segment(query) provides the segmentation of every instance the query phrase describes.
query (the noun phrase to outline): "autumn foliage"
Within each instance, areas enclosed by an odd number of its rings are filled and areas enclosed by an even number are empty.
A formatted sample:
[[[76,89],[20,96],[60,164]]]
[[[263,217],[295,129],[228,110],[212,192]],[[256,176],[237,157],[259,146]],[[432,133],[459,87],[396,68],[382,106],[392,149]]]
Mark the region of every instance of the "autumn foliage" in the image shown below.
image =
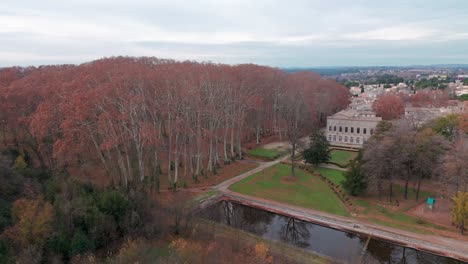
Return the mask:
[[[6,236],[19,245],[25,247],[35,244],[43,244],[48,236],[52,229],[53,210],[52,205],[40,199],[31,200],[19,199],[14,202],[12,209],[12,217],[15,224],[7,229],[5,232]]]
[[[411,97],[412,105],[415,107],[442,107],[447,106],[449,99],[448,95],[446,92],[439,90],[419,90],[415,95]]]
[[[405,109],[403,100],[399,96],[395,94],[390,93],[386,93],[378,97],[376,101],[373,103],[372,107],[376,114],[381,117],[385,120],[390,120],[399,118],[400,116],[404,114],[404,109]]]
[[[284,112],[291,100],[283,100],[288,93],[302,108],[305,126],[301,127],[303,132],[326,121],[325,117],[347,106],[348,96],[345,88],[332,81],[323,80],[317,75],[310,73],[287,74],[278,69],[250,64],[232,66],[220,64],[172,61],[153,58],[140,58],[119,57],[98,60],[79,65],[46,66],[25,68],[9,68],[0,70],[0,118],[4,144],[16,147],[27,152],[35,165],[55,171],[74,171],[83,175],[106,175],[106,182],[120,186],[129,187],[145,182],[157,187],[161,180],[167,180],[174,186],[185,180],[215,172],[219,166],[242,158],[242,144],[248,140],[259,139],[266,134],[284,136],[288,119]]]
[[[453,202],[453,204],[451,212],[451,217],[452,221],[459,229],[462,234],[467,229],[468,225],[468,192],[457,192],[456,196],[452,198]]]

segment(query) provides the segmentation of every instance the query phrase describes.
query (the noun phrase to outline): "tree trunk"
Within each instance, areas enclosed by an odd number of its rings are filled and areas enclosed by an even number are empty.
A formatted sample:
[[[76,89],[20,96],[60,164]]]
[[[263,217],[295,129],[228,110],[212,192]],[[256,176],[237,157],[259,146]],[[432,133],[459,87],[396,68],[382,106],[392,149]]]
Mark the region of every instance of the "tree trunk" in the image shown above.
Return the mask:
[[[176,191],[177,187],[178,177],[179,159],[178,145],[179,133],[176,133],[175,144],[175,151],[174,172],[173,189],[174,193]]]
[[[129,180],[132,184],[133,182],[133,175],[131,163],[130,157],[128,153],[128,151],[124,154],[126,154],[127,170],[128,169]]]
[[[154,180],[153,180],[156,185],[156,189],[159,193],[160,187],[160,178],[159,163],[157,150],[155,150],[154,153],[154,165],[155,167],[154,178],[155,176]]]
[[[405,184],[404,197],[406,201],[408,197],[408,187],[410,174],[408,170],[408,174],[405,181]]]
[[[172,140],[171,131],[168,131],[168,147],[167,151],[168,159],[167,175],[170,186],[172,189],[173,179],[172,181],[171,171],[172,155],[171,150],[172,144]],[[169,128],[170,129],[171,120],[169,116]]]
[[[239,128],[237,132],[237,148],[239,159],[242,159],[242,155],[241,142],[241,127],[239,124]]]
[[[292,149],[291,162],[291,177],[295,177],[295,155],[296,145],[295,141],[292,145]]]
[[[418,179],[417,187],[416,196],[416,201],[420,200],[419,199],[419,195],[421,182],[421,179]]]
[[[390,189],[389,198],[390,202],[392,202],[393,192],[393,185],[391,181],[390,182]]]
[[[128,175],[128,171],[125,166],[125,164],[119,148],[116,146],[115,148],[116,150],[118,162],[118,164],[120,168],[121,176],[122,174],[125,189],[129,188],[128,187],[129,176]]]
[[[230,144],[231,158],[235,157],[234,148],[234,121],[232,123],[230,134],[231,138],[230,142],[231,142]]]
[[[226,119],[224,131],[223,143],[223,147],[224,161],[225,164],[229,162],[228,156],[227,153],[227,138],[228,124]]]
[[[195,174],[197,177],[200,173],[201,151],[201,130],[200,125],[201,127],[200,120],[200,113],[197,113],[197,134],[196,138],[197,150],[197,154],[196,167]]]
[[[213,149],[213,138],[211,134],[210,136],[209,145],[208,160],[207,169],[208,171],[212,171],[213,169],[212,165]]]

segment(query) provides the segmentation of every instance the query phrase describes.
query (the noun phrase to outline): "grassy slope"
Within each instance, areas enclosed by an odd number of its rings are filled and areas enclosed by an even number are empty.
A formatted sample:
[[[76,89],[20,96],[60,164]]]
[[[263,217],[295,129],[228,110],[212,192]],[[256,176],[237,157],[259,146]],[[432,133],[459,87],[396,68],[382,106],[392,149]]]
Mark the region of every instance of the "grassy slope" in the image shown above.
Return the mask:
[[[288,179],[290,172],[290,165],[279,164],[248,177],[234,184],[229,187],[232,191],[294,205],[340,215],[349,215],[344,205],[329,187],[321,180],[300,169],[296,169],[296,180],[292,181]]]
[[[350,161],[356,157],[357,155],[357,153],[348,151],[340,150],[332,150],[330,153],[330,161],[341,165],[344,166],[348,165]]]
[[[430,223],[404,213],[407,208],[402,208],[396,211],[391,211],[382,206],[357,198],[354,200],[359,206],[365,208],[361,213],[363,215],[370,216],[367,219],[374,223],[410,231],[414,231],[420,233],[431,233],[426,230],[415,228],[416,227],[425,227],[445,230],[445,227]],[[344,171],[326,168],[316,168],[315,170],[336,184],[338,184],[345,179]],[[403,202],[404,192],[404,186],[394,184],[395,201],[396,198]],[[409,185],[408,196],[408,200],[415,201],[416,191]],[[420,192],[420,201],[424,200],[429,196],[434,195],[430,192],[422,190]],[[373,218],[373,216],[383,217],[389,221],[386,221],[381,219]],[[407,225],[416,226],[411,228]],[[387,197],[383,197],[382,199],[387,199]]]
[[[341,182],[345,180],[345,175],[344,177],[345,172],[340,170],[332,169],[328,168],[324,168],[318,167],[320,168],[315,168],[314,170],[330,180],[331,181],[337,185],[341,185]]]
[[[258,147],[247,151],[247,154],[251,156],[253,156],[270,159],[272,160],[278,157],[282,154],[280,151],[273,149],[266,149],[262,147]]]

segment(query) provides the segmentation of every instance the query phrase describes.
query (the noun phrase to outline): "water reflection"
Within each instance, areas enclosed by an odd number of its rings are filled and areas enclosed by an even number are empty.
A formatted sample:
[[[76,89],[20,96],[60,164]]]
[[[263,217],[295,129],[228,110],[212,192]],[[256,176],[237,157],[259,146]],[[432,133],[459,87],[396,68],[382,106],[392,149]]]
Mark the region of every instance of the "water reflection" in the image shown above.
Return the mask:
[[[266,233],[268,225],[270,224],[275,215],[270,213],[266,211],[260,210],[250,207],[245,206],[241,206],[237,204],[224,201],[213,206],[206,210],[201,213],[202,216],[211,220],[260,235]]]
[[[283,241],[298,245],[298,246],[305,247],[309,246],[308,242],[310,235],[306,222],[292,218],[287,218],[286,223],[281,227],[280,236]]]
[[[282,241],[348,263],[402,263],[406,264],[421,263],[460,263],[459,261],[399,246],[389,243],[373,239],[368,239],[367,236],[345,232],[329,228],[292,218],[231,202],[223,201],[202,210],[199,214],[200,217],[204,218],[250,232],[270,240]]]

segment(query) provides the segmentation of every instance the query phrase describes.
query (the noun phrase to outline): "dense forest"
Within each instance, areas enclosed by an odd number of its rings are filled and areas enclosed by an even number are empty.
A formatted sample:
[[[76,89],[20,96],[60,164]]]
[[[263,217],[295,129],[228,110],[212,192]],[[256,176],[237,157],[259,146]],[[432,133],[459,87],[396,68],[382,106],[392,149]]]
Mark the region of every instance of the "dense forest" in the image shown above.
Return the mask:
[[[105,251],[129,235],[153,234],[157,222],[151,212],[145,193],[159,191],[162,180],[174,190],[190,181],[216,174],[217,169],[243,158],[243,143],[258,142],[263,138],[271,135],[294,143],[299,137],[324,124],[326,117],[346,107],[349,103],[347,89],[333,81],[323,79],[311,72],[286,73],[279,69],[249,64],[235,66],[220,64],[175,61],[150,58],[115,57],[74,65],[5,68],[0,70],[0,139],[2,155],[0,159],[2,187],[0,213],[0,258],[10,259],[50,261],[52,257],[67,261],[75,255],[98,250]],[[41,220],[32,225],[30,221],[35,218]]]
[[[346,106],[348,102],[347,92],[343,87],[312,73],[300,72],[288,75],[277,69],[253,65],[241,65],[233,66],[205,63],[179,62],[149,58],[124,58],[120,57],[95,61],[77,66],[47,66],[36,68],[11,68],[2,70],[0,74],[0,104],[4,144],[19,148],[35,158],[39,166],[56,171],[76,166],[81,167],[92,160],[98,160],[102,169],[111,183],[126,186],[133,183],[146,181],[158,183],[157,173],[166,167],[168,180],[174,184],[179,181],[181,174],[197,177],[203,172],[211,171],[221,163],[227,163],[236,158],[242,158],[242,141],[253,138],[259,139],[262,135],[277,133],[281,135],[287,133],[288,111],[307,113],[300,117],[310,127],[324,122],[326,116]],[[182,173],[175,164],[183,164]],[[301,106],[305,109],[295,109],[290,106]]]

